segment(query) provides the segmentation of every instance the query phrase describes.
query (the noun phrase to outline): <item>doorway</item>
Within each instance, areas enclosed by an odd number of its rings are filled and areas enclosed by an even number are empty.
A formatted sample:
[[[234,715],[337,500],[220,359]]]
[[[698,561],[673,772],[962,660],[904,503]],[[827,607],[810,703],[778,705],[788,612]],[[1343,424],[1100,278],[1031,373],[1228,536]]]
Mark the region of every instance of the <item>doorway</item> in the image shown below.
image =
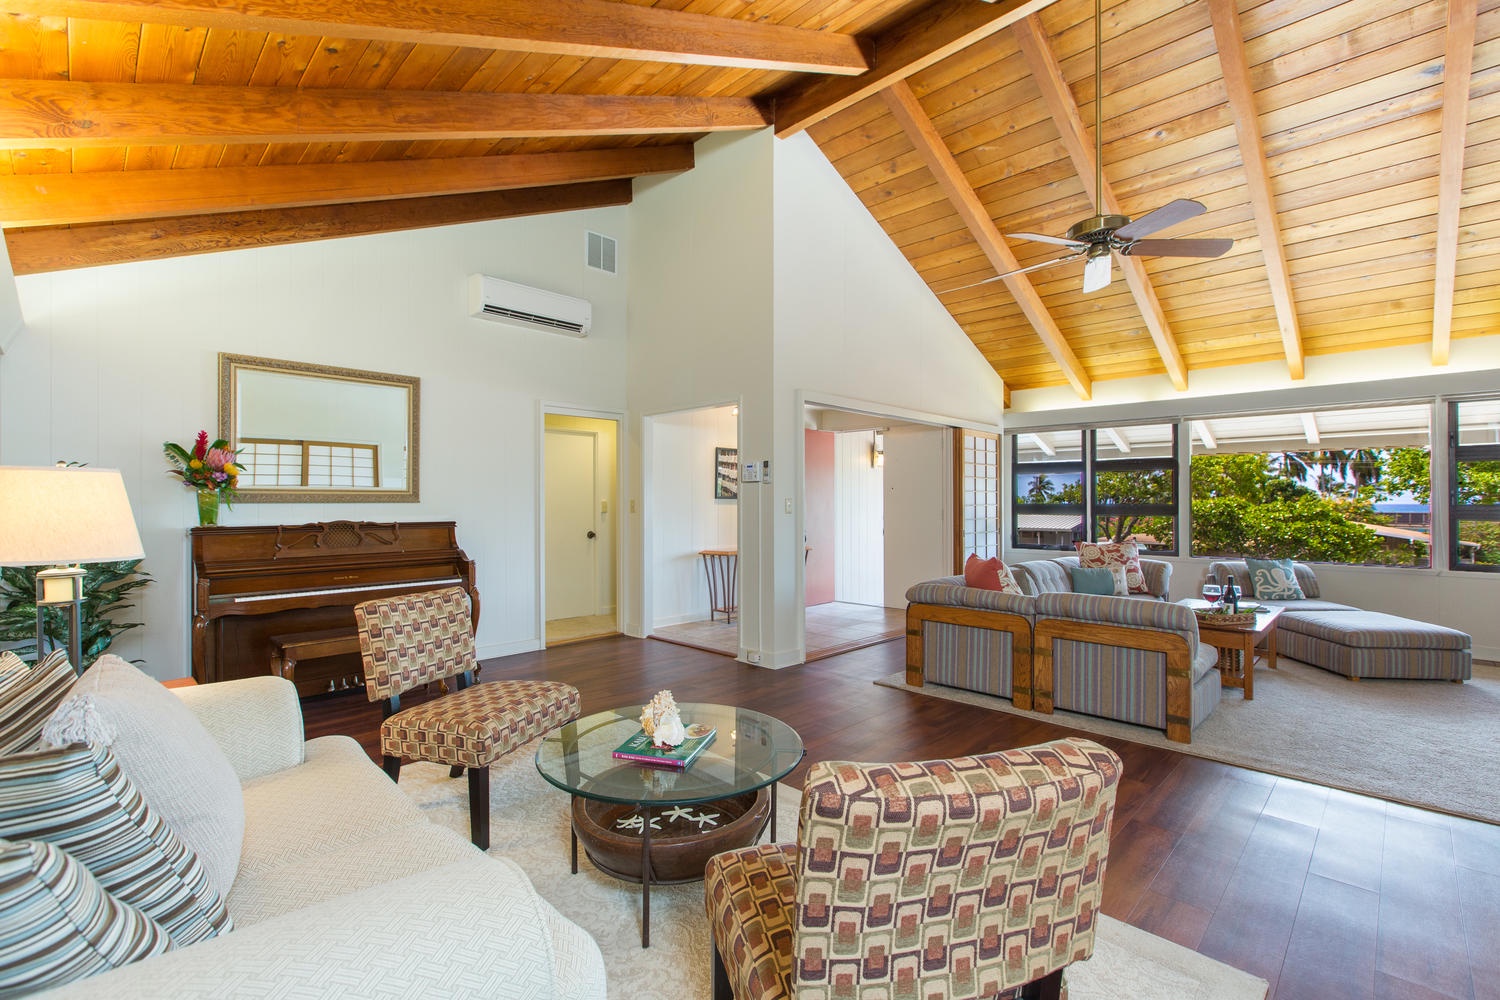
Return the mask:
[[[805,646],[807,662],[898,638],[905,634],[905,590],[916,581],[946,574],[945,506],[951,475],[945,473],[947,429],[884,416],[809,403],[804,415]]]
[[[616,510],[618,491],[618,420],[547,412],[544,418],[543,483],[544,523],[544,593],[545,645],[550,647],[619,633],[616,588],[618,549]]]

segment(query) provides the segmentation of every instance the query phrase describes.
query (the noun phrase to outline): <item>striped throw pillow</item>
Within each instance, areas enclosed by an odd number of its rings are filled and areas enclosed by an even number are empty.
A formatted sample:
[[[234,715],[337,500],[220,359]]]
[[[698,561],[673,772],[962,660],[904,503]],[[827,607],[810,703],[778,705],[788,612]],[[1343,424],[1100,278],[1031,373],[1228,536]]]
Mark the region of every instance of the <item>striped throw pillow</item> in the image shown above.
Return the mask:
[[[0,840],[0,913],[4,913],[5,932],[0,935],[0,995],[28,992],[81,979],[163,952],[171,946],[167,933],[154,921],[135,907],[120,903],[107,893],[86,867],[52,844],[35,840],[13,843]]]
[[[66,851],[83,864],[117,900],[139,908],[167,931],[175,946],[189,945],[233,928],[224,903],[207,878],[197,858],[150,807],[119,768],[108,749],[76,745],[29,754],[0,757],[0,838],[45,840]]]
[[[29,672],[29,665],[11,650],[0,652],[0,693]]]
[[[41,661],[36,667],[21,674],[11,671],[0,674],[0,754],[17,753],[38,746],[42,727],[56,708],[67,696],[77,676],[68,661],[65,650],[55,650]]]

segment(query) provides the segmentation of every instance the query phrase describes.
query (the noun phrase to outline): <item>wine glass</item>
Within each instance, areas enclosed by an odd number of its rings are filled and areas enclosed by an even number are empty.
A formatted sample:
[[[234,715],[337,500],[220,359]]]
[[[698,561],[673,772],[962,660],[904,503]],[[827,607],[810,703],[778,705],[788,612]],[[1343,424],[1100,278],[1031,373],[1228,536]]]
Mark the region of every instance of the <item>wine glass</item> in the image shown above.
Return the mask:
[[[1203,583],[1201,592],[1202,598],[1212,606],[1216,606],[1222,598],[1222,586],[1212,581]]]

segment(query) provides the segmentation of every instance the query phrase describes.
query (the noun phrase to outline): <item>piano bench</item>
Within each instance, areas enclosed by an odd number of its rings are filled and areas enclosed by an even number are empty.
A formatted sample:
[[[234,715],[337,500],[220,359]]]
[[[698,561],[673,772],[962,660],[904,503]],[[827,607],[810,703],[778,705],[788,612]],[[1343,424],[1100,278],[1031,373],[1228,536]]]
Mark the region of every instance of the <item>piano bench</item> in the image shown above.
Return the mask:
[[[273,673],[295,682],[296,665],[301,661],[352,653],[360,654],[360,637],[352,627],[347,629],[332,629],[270,636]]]

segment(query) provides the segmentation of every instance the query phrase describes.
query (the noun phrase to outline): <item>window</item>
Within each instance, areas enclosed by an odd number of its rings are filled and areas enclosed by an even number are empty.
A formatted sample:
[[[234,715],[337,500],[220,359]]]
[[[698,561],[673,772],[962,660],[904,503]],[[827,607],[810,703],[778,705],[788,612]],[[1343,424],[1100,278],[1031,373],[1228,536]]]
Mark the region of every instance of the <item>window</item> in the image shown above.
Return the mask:
[[[305,487],[333,488],[372,487],[379,485],[378,446],[368,444],[270,439],[245,439],[240,442],[239,463],[243,470],[239,482],[240,488]]]
[[[956,491],[958,528],[956,542],[955,562],[960,571],[968,554],[973,553],[985,558],[1001,555],[998,519],[999,459],[998,435],[958,428],[955,432],[956,454],[958,461]]]
[[[1012,436],[1012,546],[1020,548],[1072,549],[1075,541],[1084,540],[1084,433],[1079,430],[1022,433]]]
[[[1455,569],[1500,572],[1500,399],[1485,399],[1450,402],[1450,566]]]
[[[1253,556],[1351,564],[1429,567],[1430,563],[1430,404],[1412,404],[1190,420],[1192,447],[1190,474],[1192,531],[1191,552],[1194,556]]]
[[[1094,539],[1137,542],[1143,552],[1176,554],[1176,531],[1178,464],[1176,458],[1177,424],[1153,424],[1101,428],[1090,432],[1092,455],[1092,522]]]

